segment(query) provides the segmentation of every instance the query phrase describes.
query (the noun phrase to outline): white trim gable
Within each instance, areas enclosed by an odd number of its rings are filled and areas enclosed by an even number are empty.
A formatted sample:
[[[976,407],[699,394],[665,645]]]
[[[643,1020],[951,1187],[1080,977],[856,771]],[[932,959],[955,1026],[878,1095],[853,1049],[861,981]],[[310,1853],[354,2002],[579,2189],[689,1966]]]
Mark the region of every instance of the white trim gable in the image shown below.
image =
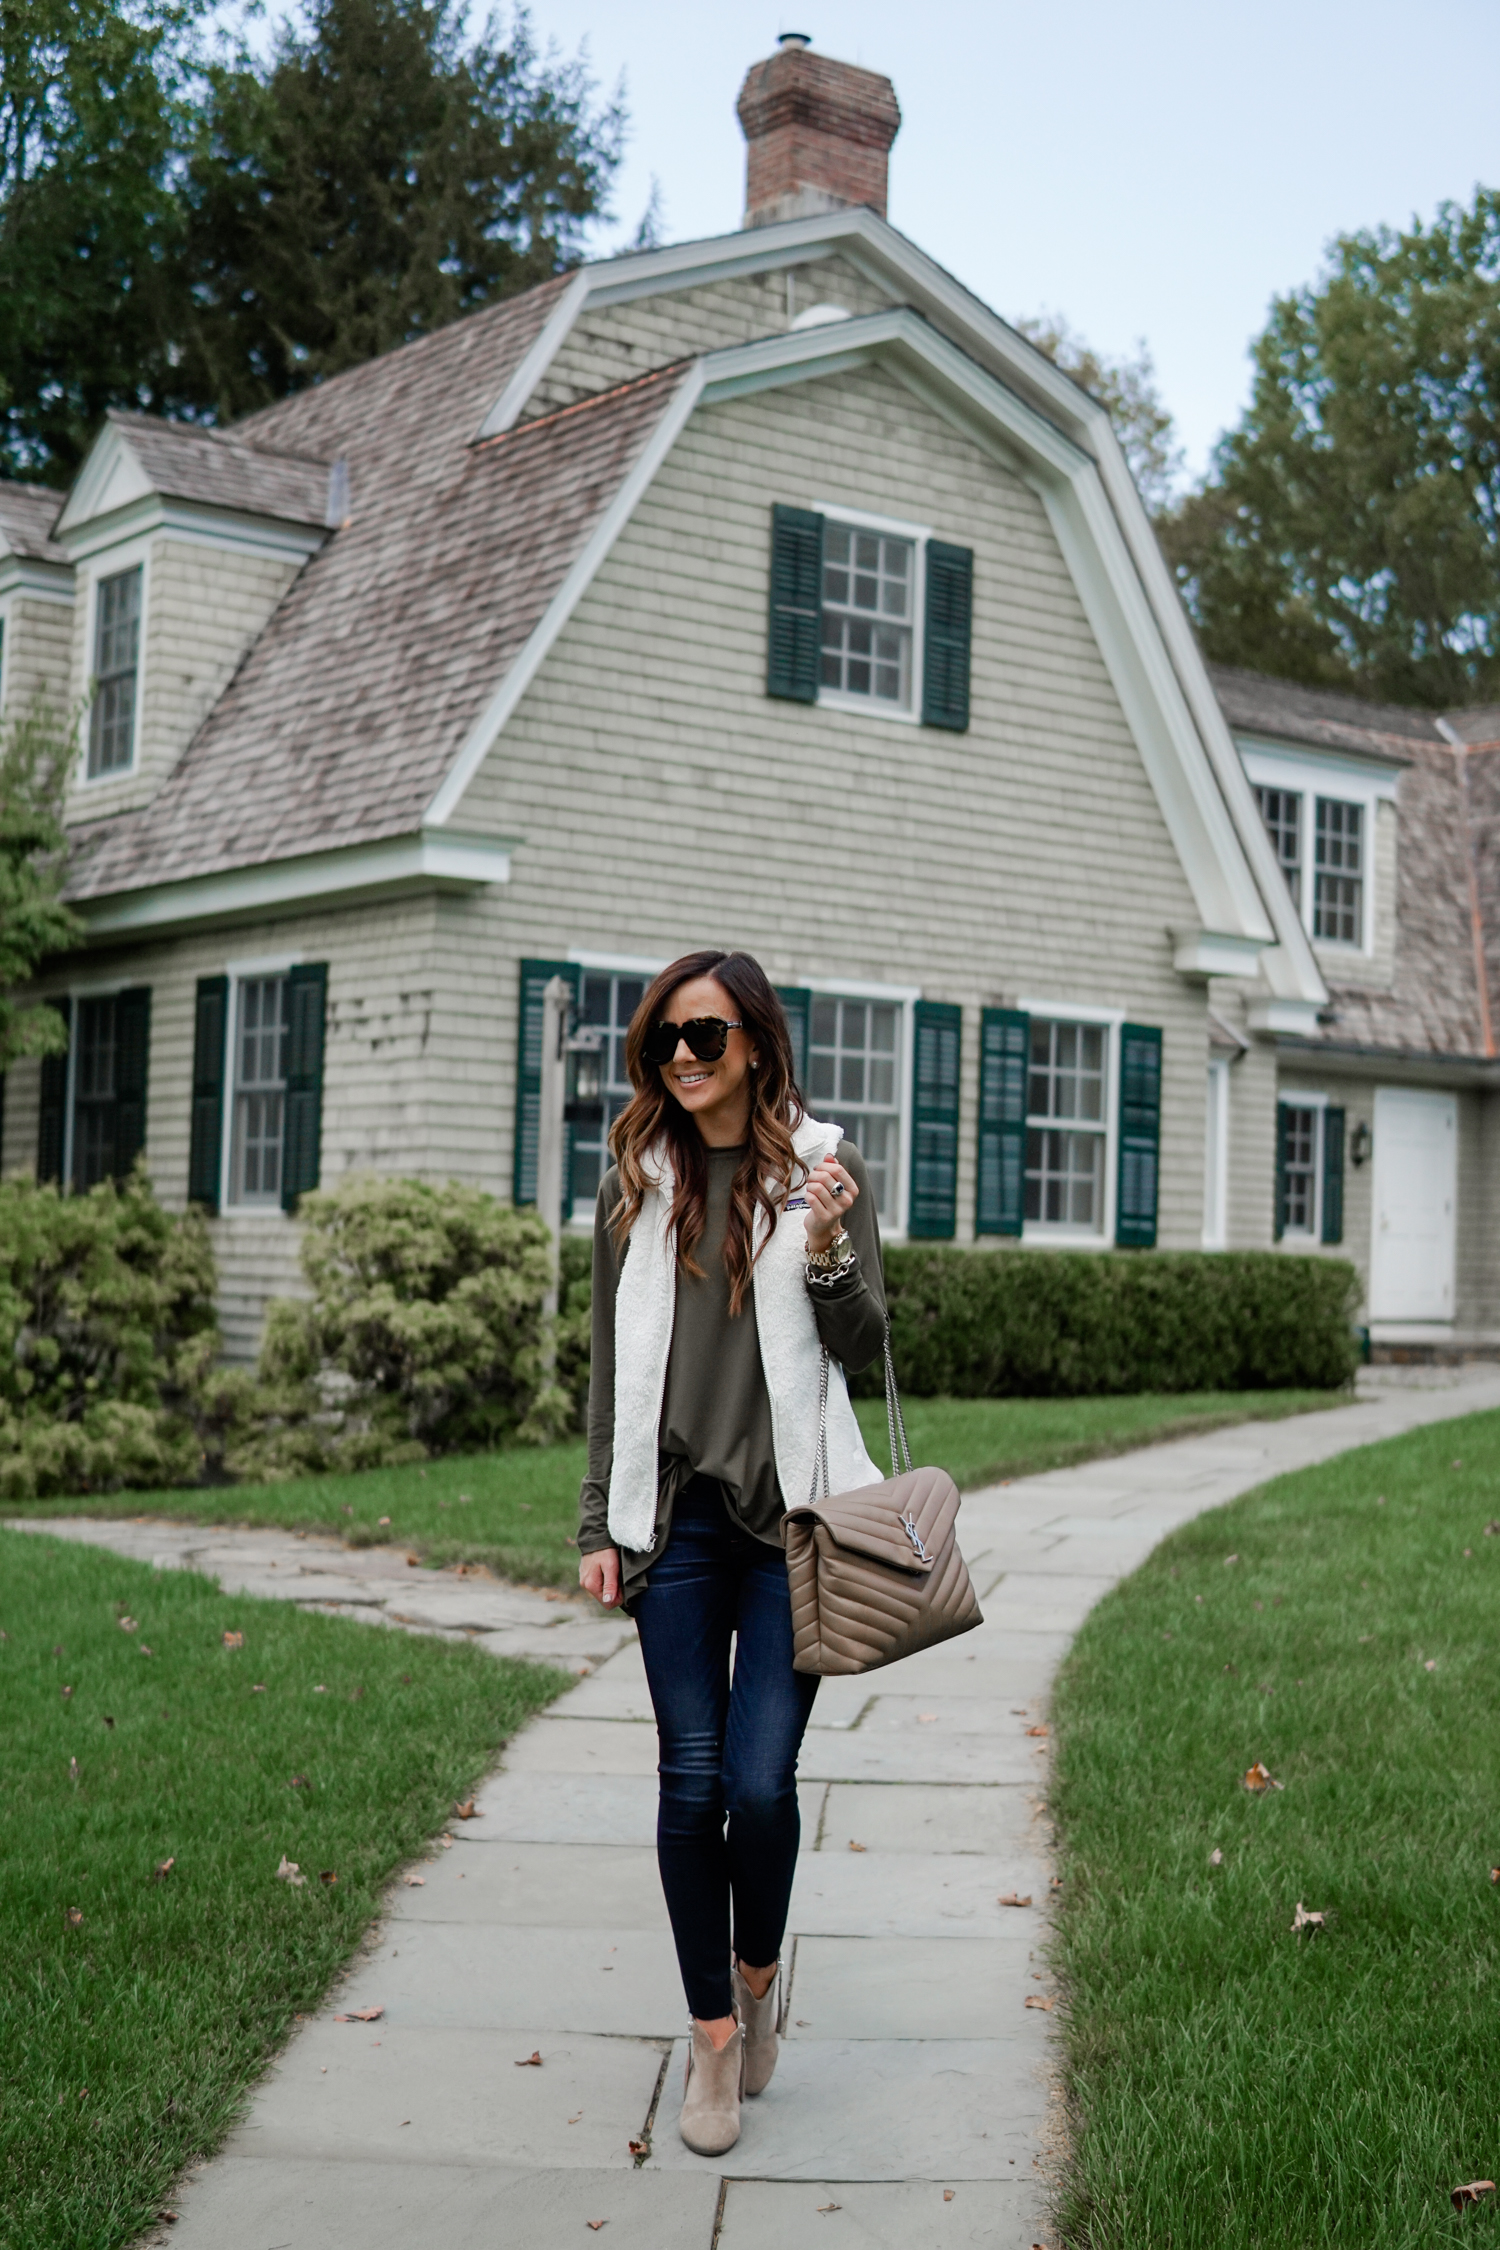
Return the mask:
[[[513,425],[584,310],[816,261],[836,250],[903,304],[962,337],[962,349],[1059,439],[1091,457],[1096,511],[1114,516],[1114,545],[1138,580],[1134,607],[1156,646],[1150,663],[1177,675],[1172,701],[1184,710],[1220,799],[1221,814],[1211,825],[1232,830],[1240,872],[1259,897],[1259,916],[1268,919],[1275,940],[1260,952],[1258,969],[1282,1019],[1311,1033],[1328,996],[1309,941],[1291,903],[1185,612],[1104,407],[913,243],[864,206],[618,258],[580,271],[534,345],[483,421],[486,436]],[[1243,936],[1240,926],[1217,927],[1209,920],[1204,936]],[[847,346],[857,322],[838,323],[838,342]]]
[[[67,533],[99,518],[152,496],[154,487],[119,424],[107,423],[86,458],[54,527],[53,538],[62,541]]]
[[[877,361],[1033,486],[1043,500],[1152,784],[1205,934],[1233,942],[1236,956],[1286,943],[1252,868],[1114,514],[1100,486],[1096,457],[917,314],[899,307],[833,324],[775,335],[707,355],[691,366],[646,447],[463,748],[423,818],[436,829],[454,816],[474,776],[695,408]],[[1229,763],[1265,854],[1270,849],[1232,743]],[[1298,997],[1326,999],[1308,950],[1314,989]],[[1273,882],[1285,898],[1285,886],[1277,869]]]

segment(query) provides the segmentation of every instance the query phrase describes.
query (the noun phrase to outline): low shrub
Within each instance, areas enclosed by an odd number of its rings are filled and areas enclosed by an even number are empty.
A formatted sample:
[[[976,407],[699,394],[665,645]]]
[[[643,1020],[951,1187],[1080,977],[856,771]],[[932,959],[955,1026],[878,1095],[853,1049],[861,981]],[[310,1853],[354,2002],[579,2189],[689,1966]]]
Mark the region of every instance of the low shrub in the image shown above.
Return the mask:
[[[224,1464],[231,1475],[265,1478],[398,1465],[449,1451],[489,1448],[514,1439],[538,1443],[568,1433],[576,1422],[575,1398],[545,1367],[543,1348],[548,1263],[546,1228],[533,1212],[511,1208],[476,1188],[389,1176],[350,1175],[336,1189],[303,1197],[301,1259],[311,1297],[273,1300],[266,1320],[256,1392],[242,1399],[246,1415],[225,1439]]]
[[[216,1276],[205,1223],[198,1212],[170,1215],[157,1202],[139,1167],[123,1185],[105,1182],[85,1194],[67,1194],[20,1177],[0,1182],[0,1496],[10,1500],[196,1481],[203,1451],[196,1423],[196,1397],[219,1348],[213,1308]]]
[[[1357,1273],[1347,1261],[1269,1252],[1056,1252],[896,1245],[884,1253],[897,1379],[915,1395],[967,1397],[1062,1396],[1190,1391],[1336,1387],[1351,1380],[1358,1353],[1351,1321],[1358,1297]],[[851,1387],[869,1396],[881,1389],[879,1367],[864,1372]]]

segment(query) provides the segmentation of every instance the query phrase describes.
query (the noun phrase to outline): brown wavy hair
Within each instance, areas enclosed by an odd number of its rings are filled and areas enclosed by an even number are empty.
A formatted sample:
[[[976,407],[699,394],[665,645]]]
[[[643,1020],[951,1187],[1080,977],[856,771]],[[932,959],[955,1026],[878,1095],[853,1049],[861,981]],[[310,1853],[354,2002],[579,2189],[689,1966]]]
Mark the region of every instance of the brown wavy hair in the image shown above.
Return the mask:
[[[757,1253],[752,1249],[756,1210],[764,1211],[773,1230],[788,1197],[809,1173],[795,1153],[791,1135],[806,1111],[796,1080],[790,1035],[782,1003],[758,962],[748,954],[709,949],[686,955],[661,972],[647,989],[627,1031],[625,1061],[634,1094],[610,1130],[609,1140],[624,1191],[610,1224],[617,1248],[622,1247],[640,1210],[648,1183],[642,1161],[653,1147],[661,1147],[671,1162],[675,1185],[670,1223],[679,1269],[697,1277],[703,1273],[694,1256],[706,1224],[708,1167],[706,1146],[691,1116],[668,1090],[659,1068],[644,1058],[646,1032],[665,1016],[673,992],[691,980],[712,975],[728,994],[759,1059],[750,1076],[751,1102],[747,1146],[732,1183],[723,1252],[732,1316],[742,1310]]]

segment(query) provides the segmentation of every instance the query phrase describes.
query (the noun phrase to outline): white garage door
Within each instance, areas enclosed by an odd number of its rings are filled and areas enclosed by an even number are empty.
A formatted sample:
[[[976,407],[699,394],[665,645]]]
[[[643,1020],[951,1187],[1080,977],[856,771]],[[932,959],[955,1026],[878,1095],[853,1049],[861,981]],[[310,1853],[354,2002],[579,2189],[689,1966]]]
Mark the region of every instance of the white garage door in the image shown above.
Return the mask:
[[[1457,1105],[1455,1096],[1400,1089],[1377,1089],[1374,1113],[1373,1227],[1370,1302],[1371,1318],[1388,1321],[1452,1321],[1454,1306],[1454,1259],[1457,1156]]]

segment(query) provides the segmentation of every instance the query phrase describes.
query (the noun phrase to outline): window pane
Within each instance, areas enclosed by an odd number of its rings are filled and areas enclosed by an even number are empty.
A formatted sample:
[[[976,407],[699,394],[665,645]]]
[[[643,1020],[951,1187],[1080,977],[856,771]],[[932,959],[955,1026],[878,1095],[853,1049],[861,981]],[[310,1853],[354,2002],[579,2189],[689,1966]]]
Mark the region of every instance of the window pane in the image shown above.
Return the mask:
[[[1314,933],[1316,939],[1357,945],[1363,942],[1362,911],[1362,805],[1320,798],[1316,802]]]
[[[88,770],[90,777],[127,769],[132,762],[138,657],[142,572],[140,566],[100,581],[95,598],[94,700],[91,707]]]
[[[1319,1136],[1320,1110],[1300,1105],[1283,1110],[1284,1160],[1283,1190],[1285,1198],[1283,1218],[1284,1230],[1294,1232],[1314,1232],[1317,1213],[1317,1155]]]
[[[823,599],[821,637],[821,681],[825,687],[900,708],[910,708],[912,644],[911,623],[915,549],[913,542],[830,523],[825,526]]]
[[[1299,792],[1258,786],[1255,792],[1260,811],[1294,902],[1301,903],[1301,840],[1302,798]]]
[[[289,982],[285,975],[243,979],[238,987],[237,1028],[231,1158],[231,1200],[237,1203],[275,1203],[280,1199],[285,1107],[284,1101],[290,1014]]]
[[[114,1175],[115,1162],[115,1106],[117,1046],[116,1001],[112,998],[79,1002],[74,1065],[73,1184],[83,1191]]]
[[[831,1111],[819,1110],[826,1121],[838,1123],[857,1146],[867,1166],[878,1216],[889,1225],[897,1211],[899,1136],[896,1069],[900,1009],[897,1005],[820,996],[811,1005],[807,1097],[813,1105],[832,1104]]]
[[[1104,1223],[1104,1186],[1107,1036],[1105,1026],[1032,1019],[1028,1096],[1028,1124],[1025,1214],[1029,1223],[1098,1233]],[[1062,1119],[1091,1130],[1048,1130],[1045,1120]]]
[[[642,1000],[648,980],[639,975],[590,970],[581,980],[579,1022],[604,1033],[601,1061],[602,1121],[596,1125],[576,1123],[570,1128],[572,1160],[569,1190],[572,1216],[581,1219],[590,1217],[598,1188],[612,1160],[608,1148],[608,1131],[632,1095],[625,1058],[628,1028]]]

